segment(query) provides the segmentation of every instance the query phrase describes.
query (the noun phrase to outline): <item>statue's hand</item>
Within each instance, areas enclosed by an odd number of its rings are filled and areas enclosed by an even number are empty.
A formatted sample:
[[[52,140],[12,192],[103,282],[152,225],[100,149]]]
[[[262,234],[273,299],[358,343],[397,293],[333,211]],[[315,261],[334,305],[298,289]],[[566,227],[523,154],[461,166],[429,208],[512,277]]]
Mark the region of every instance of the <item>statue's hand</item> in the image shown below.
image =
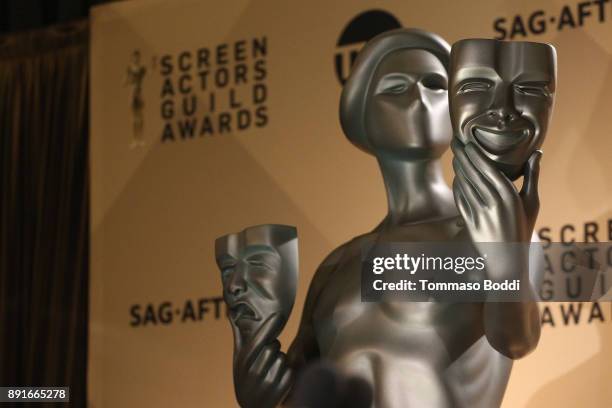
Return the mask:
[[[455,172],[455,178],[453,182],[453,190],[456,204],[462,216],[471,239],[480,255],[486,258],[487,274],[492,279],[512,279],[528,277],[528,268],[529,246],[524,244],[530,242],[539,207],[539,201],[537,187],[539,172],[539,162],[542,154],[539,150],[532,154],[525,167],[522,190],[518,192],[511,181],[487,159],[481,151],[471,143],[465,146],[455,141],[452,146],[454,154],[453,165]]]
[[[453,190],[456,204],[464,220],[473,242],[501,242],[505,243],[530,241],[539,208],[539,201],[537,187],[539,172],[539,164],[542,153],[538,150],[532,154],[525,167],[523,185],[519,194],[511,181],[500,171],[492,165],[478,148],[470,143],[465,146],[454,140],[452,147],[454,153],[453,166],[455,173],[453,184]]]
[[[285,354],[280,351],[280,343],[275,339],[269,338],[278,332],[278,325],[282,324],[276,313],[268,317],[250,340],[235,350],[234,369],[234,383],[236,395],[239,404],[242,408],[259,407],[265,408],[277,406],[290,388],[292,377],[292,370],[287,366]]]

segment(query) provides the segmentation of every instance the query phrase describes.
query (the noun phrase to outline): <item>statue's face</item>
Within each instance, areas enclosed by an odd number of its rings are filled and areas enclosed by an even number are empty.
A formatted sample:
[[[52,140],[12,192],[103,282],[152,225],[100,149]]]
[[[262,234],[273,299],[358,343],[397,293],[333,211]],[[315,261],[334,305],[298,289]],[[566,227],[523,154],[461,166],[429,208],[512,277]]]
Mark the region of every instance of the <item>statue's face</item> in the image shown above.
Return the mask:
[[[419,159],[439,157],[448,148],[452,134],[448,111],[447,73],[443,65],[436,56],[427,51],[418,49],[407,49],[395,51],[384,57],[374,73],[368,93],[365,114],[365,123],[368,140],[375,154],[384,154],[404,158]]]
[[[297,244],[295,240],[284,245],[282,249],[274,246],[273,239],[274,227],[262,226],[248,229],[238,234],[231,234],[218,239],[216,245],[216,252],[217,263],[221,271],[224,299],[229,309],[230,322],[237,327],[242,337],[250,338],[267,317],[274,313],[286,318],[289,316],[294,301],[297,277]]]
[[[519,177],[525,164],[532,153],[542,146],[552,111],[556,76],[556,57],[554,48],[546,44],[523,42],[506,42],[482,39],[461,40],[452,46],[451,57],[449,94],[451,118],[455,135],[464,144],[471,142],[481,149],[490,160],[512,180]]]

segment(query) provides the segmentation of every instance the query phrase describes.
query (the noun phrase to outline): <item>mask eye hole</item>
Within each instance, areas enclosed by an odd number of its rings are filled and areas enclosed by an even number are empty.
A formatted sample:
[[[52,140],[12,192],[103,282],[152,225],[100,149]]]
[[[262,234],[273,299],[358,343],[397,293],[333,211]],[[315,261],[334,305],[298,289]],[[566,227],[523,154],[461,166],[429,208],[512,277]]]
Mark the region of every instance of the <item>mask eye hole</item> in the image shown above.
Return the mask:
[[[380,94],[395,95],[401,94],[407,91],[410,85],[410,80],[405,75],[399,74],[389,74],[382,78],[379,82],[376,90],[376,94]]]
[[[403,83],[395,85],[389,87],[384,90],[384,93],[391,94],[400,94],[406,91],[407,87],[407,85]]]
[[[275,270],[275,267],[278,263],[278,257],[274,255],[262,253],[263,254],[256,254],[249,256],[246,260],[249,266],[260,269]]]
[[[224,282],[233,272],[236,265],[236,259],[231,256],[225,254],[218,258],[217,260],[219,268],[221,272],[221,277]]]
[[[480,80],[471,80],[465,82],[460,85],[457,91],[457,94],[464,94],[474,92],[485,92],[489,90],[492,86],[491,82]]]
[[[229,264],[227,265],[223,265],[221,268],[221,272],[222,280],[226,280],[232,273],[234,269],[235,266],[233,264]]]
[[[522,83],[514,85],[514,88],[517,93],[523,95],[547,98],[551,96],[551,93],[546,83]]]
[[[447,91],[447,80],[443,76],[435,74],[431,74],[424,77],[421,81],[422,85],[427,88],[431,90],[438,91]]]

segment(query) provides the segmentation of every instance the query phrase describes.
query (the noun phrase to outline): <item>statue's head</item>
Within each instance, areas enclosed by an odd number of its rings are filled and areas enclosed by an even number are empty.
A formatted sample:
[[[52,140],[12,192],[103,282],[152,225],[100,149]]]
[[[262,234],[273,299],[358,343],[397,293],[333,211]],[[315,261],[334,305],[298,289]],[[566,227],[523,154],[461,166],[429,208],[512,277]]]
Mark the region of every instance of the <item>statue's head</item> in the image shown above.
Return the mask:
[[[343,130],[348,139],[359,148],[378,157],[393,157],[416,160],[440,157],[449,146],[452,134],[448,110],[448,68],[450,47],[444,40],[436,35],[416,29],[397,29],[379,35],[368,42],[360,52],[342,92],[340,107],[340,118]]]
[[[240,232],[226,235],[217,239],[215,243],[215,252],[216,260],[222,276],[224,299],[229,309],[230,322],[236,328],[243,338],[250,338],[269,316],[276,314],[281,323],[277,326],[280,333],[291,312],[295,299],[298,275],[298,262],[297,231],[295,227],[282,225],[267,224],[247,228]]]
[[[140,59],[141,55],[139,50],[138,49],[134,49],[132,53],[132,61],[134,64],[138,64],[140,63]]]
[[[454,44],[451,53],[449,94],[451,119],[455,136],[464,144],[473,143],[503,172],[512,180],[518,178],[531,154],[542,146],[551,116],[556,82],[556,51],[552,45],[530,42],[506,42],[488,39],[465,39]]]

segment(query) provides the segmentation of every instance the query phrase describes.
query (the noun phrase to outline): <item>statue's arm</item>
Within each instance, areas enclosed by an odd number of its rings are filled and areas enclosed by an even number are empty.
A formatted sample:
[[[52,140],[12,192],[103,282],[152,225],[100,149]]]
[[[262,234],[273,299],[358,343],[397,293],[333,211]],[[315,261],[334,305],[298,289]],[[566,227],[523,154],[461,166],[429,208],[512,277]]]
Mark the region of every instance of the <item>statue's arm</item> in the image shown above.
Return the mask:
[[[297,334],[287,353],[287,359],[288,365],[296,373],[300,370],[310,361],[319,357],[319,350],[314,333],[313,318],[312,313],[318,294],[318,290],[315,290],[315,285],[311,284],[307,296]]]
[[[500,302],[493,299],[485,302],[483,306],[484,329],[486,337],[493,348],[507,357],[517,359],[526,355],[536,347],[540,336],[540,323],[536,289],[532,282],[532,277],[540,274],[539,267],[530,261],[531,253],[529,243],[532,239],[535,222],[539,209],[539,199],[537,189],[541,152],[534,151],[525,166],[523,185],[520,192],[516,190],[512,182],[489,162],[481,151],[472,144],[464,146],[457,142],[453,142],[455,178],[453,182],[453,190],[457,206],[465,222],[472,241],[482,256],[489,255],[487,262],[487,276],[498,281],[520,279],[519,301]]]
[[[520,260],[521,266],[517,261],[513,266],[521,268],[529,273],[524,273],[521,279],[521,302],[485,302],[483,311],[485,335],[492,347],[505,356],[512,359],[518,359],[526,355],[535,349],[539,341],[541,329],[536,289],[529,276],[537,274],[533,269],[529,267],[529,259]]]
[[[541,326],[538,303],[538,295],[542,282],[544,270],[544,260],[541,245],[532,245],[526,260],[522,260],[524,271],[529,271],[522,274],[521,284],[523,292],[522,297],[527,300],[520,302],[490,302],[485,304],[484,312],[485,324],[485,333],[490,344],[499,352],[509,358],[518,359],[533,351],[537,345],[540,337]],[[538,243],[537,235],[533,233],[532,243]]]
[[[339,264],[347,245],[345,244],[331,252],[321,264],[317,270],[310,284],[303,310],[298,332],[287,353],[287,358],[288,364],[292,369],[296,373],[313,360],[320,358],[320,352],[315,334],[314,325],[314,312],[318,304],[318,300],[321,293],[325,287],[331,274],[335,271]]]

